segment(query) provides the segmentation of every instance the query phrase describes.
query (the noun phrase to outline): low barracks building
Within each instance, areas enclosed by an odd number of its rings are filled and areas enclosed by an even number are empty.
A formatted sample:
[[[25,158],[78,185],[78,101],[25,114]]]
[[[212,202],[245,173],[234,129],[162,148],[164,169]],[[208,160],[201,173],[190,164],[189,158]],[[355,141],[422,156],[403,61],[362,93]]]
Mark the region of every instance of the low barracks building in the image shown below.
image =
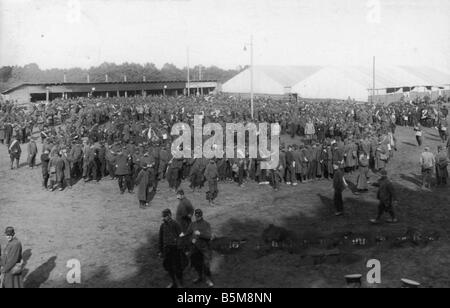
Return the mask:
[[[61,98],[66,99],[80,97],[122,97],[164,95],[172,96],[185,95],[206,95],[213,91],[217,88],[217,81],[213,80],[185,82],[187,81],[151,81],[129,82],[113,82],[73,83],[69,82],[61,83],[25,83],[2,92],[5,99],[15,101],[19,104],[26,104],[31,102],[46,101],[51,101],[57,98]]]

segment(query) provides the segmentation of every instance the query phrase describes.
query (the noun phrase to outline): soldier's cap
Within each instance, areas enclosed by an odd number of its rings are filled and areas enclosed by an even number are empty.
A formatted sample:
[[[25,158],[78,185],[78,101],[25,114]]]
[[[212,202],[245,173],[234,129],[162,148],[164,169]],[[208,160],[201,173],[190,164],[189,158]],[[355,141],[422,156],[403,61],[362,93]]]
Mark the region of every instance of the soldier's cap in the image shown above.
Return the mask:
[[[381,176],[385,176],[384,177],[388,175],[387,171],[384,169],[380,172]]]
[[[362,275],[360,274],[354,274],[350,275],[346,275],[345,278],[347,283],[350,284],[355,283],[360,284],[361,282]]]
[[[202,217],[203,215],[203,213],[201,209],[196,209],[194,213],[195,213],[195,216]]]
[[[172,215],[171,211],[170,209],[166,209],[162,211],[162,217],[167,217]]]
[[[15,231],[13,227],[7,227],[5,230],[5,235],[8,236],[13,236],[15,235]]]

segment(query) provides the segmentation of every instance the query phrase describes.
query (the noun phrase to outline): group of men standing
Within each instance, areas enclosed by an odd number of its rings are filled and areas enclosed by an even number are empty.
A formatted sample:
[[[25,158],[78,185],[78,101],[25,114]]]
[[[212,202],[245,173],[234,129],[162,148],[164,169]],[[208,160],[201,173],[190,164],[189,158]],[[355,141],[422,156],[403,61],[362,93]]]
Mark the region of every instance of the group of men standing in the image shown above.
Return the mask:
[[[163,266],[168,273],[172,281],[168,287],[182,288],[184,286],[183,273],[189,263],[195,270],[199,276],[192,282],[196,284],[205,281],[208,287],[215,286],[211,279],[211,272],[210,265],[212,257],[212,251],[210,246],[212,238],[212,233],[210,224],[203,218],[203,211],[200,209],[194,209],[191,202],[186,198],[183,190],[177,190],[177,197],[179,201],[176,213],[176,219],[172,219],[172,213],[170,209],[165,209],[162,213],[163,222],[160,227],[159,236],[159,254],[163,259]],[[195,217],[194,221],[191,220]]]

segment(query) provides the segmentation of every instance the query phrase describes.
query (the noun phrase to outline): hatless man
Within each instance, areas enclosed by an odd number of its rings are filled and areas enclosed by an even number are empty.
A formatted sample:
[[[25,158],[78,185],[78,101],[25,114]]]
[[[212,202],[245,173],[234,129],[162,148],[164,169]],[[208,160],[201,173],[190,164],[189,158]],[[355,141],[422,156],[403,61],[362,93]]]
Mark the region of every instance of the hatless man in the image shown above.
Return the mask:
[[[432,181],[432,174],[436,164],[436,160],[434,154],[430,152],[430,151],[429,147],[425,147],[423,153],[421,154],[420,161],[422,172],[422,189],[426,189],[427,190],[431,189]]]

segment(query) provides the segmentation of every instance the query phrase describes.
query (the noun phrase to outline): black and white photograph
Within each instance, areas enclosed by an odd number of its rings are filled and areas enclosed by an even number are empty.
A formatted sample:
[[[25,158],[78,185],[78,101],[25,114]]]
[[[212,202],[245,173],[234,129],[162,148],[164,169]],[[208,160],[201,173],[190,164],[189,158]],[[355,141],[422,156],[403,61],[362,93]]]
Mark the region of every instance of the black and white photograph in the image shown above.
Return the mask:
[[[0,288],[123,288],[172,289],[169,302],[198,304],[275,303],[281,298],[274,289],[335,288],[450,288],[450,140],[449,136],[450,82],[450,0],[0,0],[0,235]]]

